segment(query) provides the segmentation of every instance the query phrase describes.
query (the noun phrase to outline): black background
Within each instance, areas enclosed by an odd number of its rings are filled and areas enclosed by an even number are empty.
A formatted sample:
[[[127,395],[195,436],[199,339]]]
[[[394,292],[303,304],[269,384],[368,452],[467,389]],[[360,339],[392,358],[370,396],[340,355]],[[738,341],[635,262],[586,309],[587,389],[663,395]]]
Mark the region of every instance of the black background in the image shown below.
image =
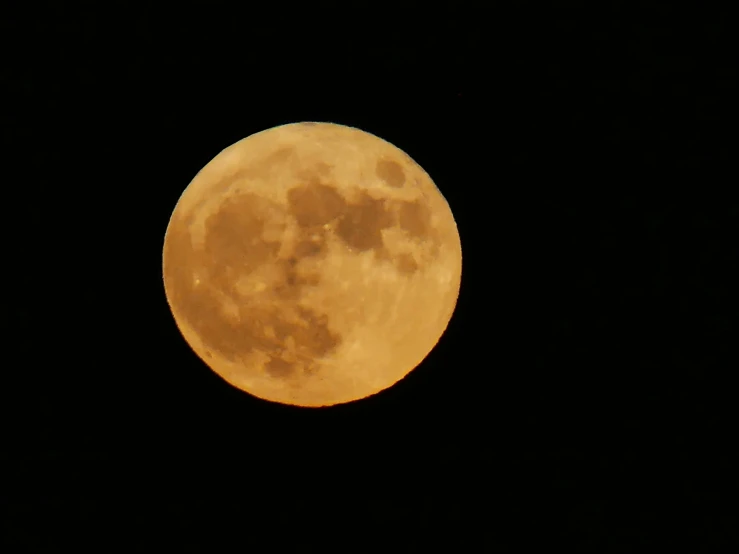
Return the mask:
[[[308,6],[179,2],[167,8],[118,2],[61,3],[9,9],[2,14],[3,286],[1,494],[6,552],[117,551],[205,552],[366,551],[530,552],[531,547],[607,553],[681,546],[709,553],[738,542],[735,405],[739,210],[735,189],[737,67],[731,53],[729,14],[685,9],[672,2],[572,2],[518,2],[512,8],[493,3],[312,3]],[[185,185],[219,150],[256,131],[301,120],[337,122],[375,133],[406,151],[433,177],[455,213],[463,245],[463,280],[457,311],[436,350],[408,378],[372,399],[329,409],[305,410],[263,402],[229,387],[200,362],[181,338],[165,302],[160,255],[168,218]]]

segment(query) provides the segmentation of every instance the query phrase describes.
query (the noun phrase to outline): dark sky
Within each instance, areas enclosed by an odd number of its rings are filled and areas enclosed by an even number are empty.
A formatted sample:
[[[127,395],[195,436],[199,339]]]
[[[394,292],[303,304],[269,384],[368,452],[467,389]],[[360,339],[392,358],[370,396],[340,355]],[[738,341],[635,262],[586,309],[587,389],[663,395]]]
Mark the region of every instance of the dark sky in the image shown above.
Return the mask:
[[[0,388],[3,533],[7,552],[126,551],[190,552],[363,551],[531,552],[532,548],[608,554],[679,546],[703,553],[738,544],[736,406],[739,204],[735,190],[737,72],[727,14],[683,10],[669,2],[567,2],[518,2],[515,9],[484,2],[392,3],[312,3],[310,8],[182,2],[167,10],[120,2],[39,4],[0,15],[3,173],[3,356]],[[182,189],[218,151],[253,132],[300,120],[331,121],[371,131],[407,151],[434,179],[455,212],[464,248],[463,282],[457,310],[439,347],[405,381],[366,401],[324,410],[289,408],[261,401],[229,387],[198,360],[180,337],[164,298],[160,253],[167,222]]]

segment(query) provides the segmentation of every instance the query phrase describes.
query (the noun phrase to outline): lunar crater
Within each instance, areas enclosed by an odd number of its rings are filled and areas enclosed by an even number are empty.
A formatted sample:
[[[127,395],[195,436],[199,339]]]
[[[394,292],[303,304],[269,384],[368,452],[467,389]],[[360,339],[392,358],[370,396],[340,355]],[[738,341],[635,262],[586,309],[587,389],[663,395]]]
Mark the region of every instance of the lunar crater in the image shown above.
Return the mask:
[[[396,161],[385,159],[377,160],[375,171],[377,176],[390,187],[395,188],[401,188],[404,186],[406,179],[402,166]]]

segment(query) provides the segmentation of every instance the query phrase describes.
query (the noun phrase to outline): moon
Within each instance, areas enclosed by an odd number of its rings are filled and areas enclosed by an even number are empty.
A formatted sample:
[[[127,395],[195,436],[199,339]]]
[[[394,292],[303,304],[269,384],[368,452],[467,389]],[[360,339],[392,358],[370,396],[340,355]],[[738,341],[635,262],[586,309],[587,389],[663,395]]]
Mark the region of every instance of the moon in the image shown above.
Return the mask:
[[[165,232],[162,265],[165,294],[175,322],[186,342],[202,361],[230,385],[267,401],[306,407],[330,406],[366,398],[392,386],[418,366],[437,344],[448,325],[456,305],[461,282],[462,252],[458,230],[450,207],[428,174],[408,154],[381,138],[358,129],[332,123],[303,122],[283,125],[256,133],[222,150],[194,177],[177,202]]]

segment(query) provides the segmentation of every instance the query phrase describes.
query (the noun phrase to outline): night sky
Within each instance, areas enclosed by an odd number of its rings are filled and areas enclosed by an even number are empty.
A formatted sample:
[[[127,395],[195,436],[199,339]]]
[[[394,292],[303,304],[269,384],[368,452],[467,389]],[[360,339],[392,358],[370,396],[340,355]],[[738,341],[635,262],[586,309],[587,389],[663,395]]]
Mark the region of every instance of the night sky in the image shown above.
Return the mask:
[[[62,2],[9,9],[0,15],[3,178],[3,358],[0,364],[0,544],[5,552],[283,552],[542,552],[617,553],[680,547],[708,553],[739,544],[736,427],[739,199],[736,193],[736,102],[739,80],[728,13],[683,10],[670,2],[556,2],[515,2],[515,8],[484,2],[311,3],[311,7],[183,1],[168,9],[111,2]],[[184,187],[217,152],[252,133],[294,121],[331,121],[373,132],[407,152],[430,174],[454,211],[463,245],[463,277],[458,306],[447,332],[429,358],[395,387],[363,401],[321,410],[281,406],[252,397],[226,384],[203,364],[182,339],[165,300],[161,269],[163,239],[169,217]]]

